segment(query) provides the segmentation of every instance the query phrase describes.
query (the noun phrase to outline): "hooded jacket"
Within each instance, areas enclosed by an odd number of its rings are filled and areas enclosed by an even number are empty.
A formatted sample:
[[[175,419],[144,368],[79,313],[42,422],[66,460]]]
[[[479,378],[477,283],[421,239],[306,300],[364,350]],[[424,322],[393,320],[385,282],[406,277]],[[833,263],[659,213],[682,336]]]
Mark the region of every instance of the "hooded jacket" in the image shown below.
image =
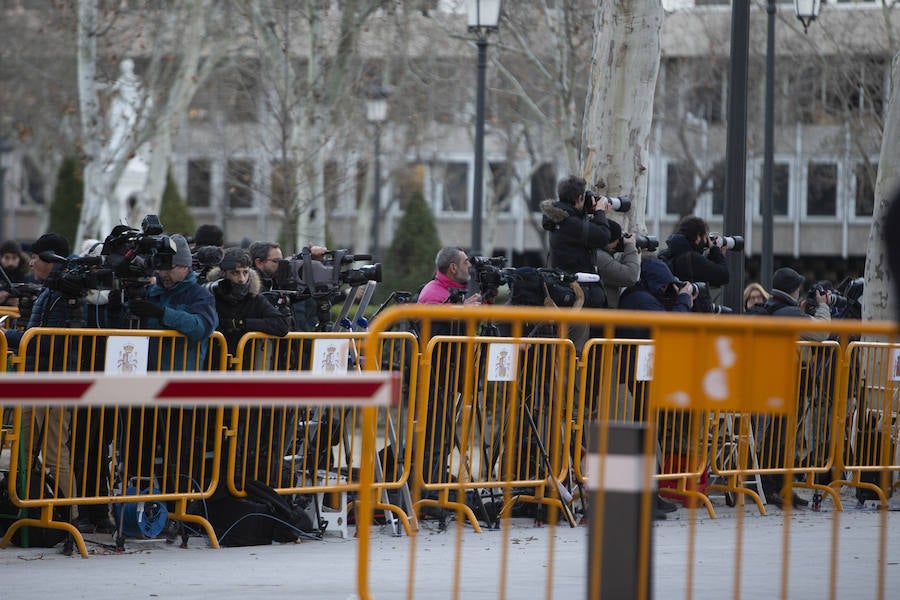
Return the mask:
[[[249,270],[248,290],[242,295],[238,292],[233,293],[233,283],[225,277],[220,267],[214,267],[207,275],[207,288],[211,290],[215,300],[215,307],[218,314],[219,322],[217,329],[222,332],[226,339],[229,352],[233,354],[237,347],[238,342],[244,333],[252,331],[260,332],[275,336],[282,337],[290,331],[290,321],[288,316],[284,315],[267,300],[261,293],[263,285],[260,276],[253,268]]]
[[[540,204],[543,215],[542,228],[550,232],[550,266],[571,273],[583,272],[597,274],[595,263],[595,251],[604,248],[610,241],[610,232],[606,217],[602,212],[591,215],[586,215],[572,205],[559,201],[545,200]],[[583,285],[585,295],[584,308],[605,307],[607,304],[603,285]]]
[[[666,238],[667,247],[657,255],[669,264],[673,273],[681,280],[693,282],[705,282],[712,287],[720,287],[727,284],[729,280],[729,273],[725,257],[720,248],[716,247],[711,247],[705,257],[683,233],[675,233]]]
[[[691,297],[685,293],[680,293],[675,296],[671,294],[670,285],[678,280],[671,272],[664,262],[655,258],[645,258],[641,265],[641,277],[638,283],[623,291],[619,301],[619,308],[629,310],[642,310],[662,312],[691,312]],[[619,328],[616,333],[616,337],[629,338],[649,338],[649,331],[642,328],[630,328]]]

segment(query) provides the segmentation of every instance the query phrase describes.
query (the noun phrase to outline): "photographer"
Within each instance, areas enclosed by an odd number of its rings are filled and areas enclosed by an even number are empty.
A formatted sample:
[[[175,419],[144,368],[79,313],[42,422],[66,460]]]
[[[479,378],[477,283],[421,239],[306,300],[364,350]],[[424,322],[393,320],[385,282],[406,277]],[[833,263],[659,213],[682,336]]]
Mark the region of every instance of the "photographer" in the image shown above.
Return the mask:
[[[261,288],[262,292],[271,292],[278,289],[278,284],[274,278],[279,266],[279,261],[283,260],[283,254],[278,242],[256,241],[251,244],[248,250],[252,263],[252,268],[260,276]],[[314,331],[318,325],[317,304],[314,298],[293,300],[271,295],[267,298],[278,308],[282,308],[292,320],[290,327],[290,331]],[[325,247],[309,245],[310,255],[313,260],[321,261],[327,251]]]
[[[69,243],[62,235],[47,232],[31,245],[31,264],[36,282],[46,285],[35,301],[26,330],[35,327],[65,328],[69,326],[70,308],[80,302],[81,288],[67,286],[68,282],[60,277],[64,269],[63,265],[45,261],[40,257],[41,253],[48,252],[60,256],[68,256],[70,251]],[[69,443],[70,433],[71,409],[59,406],[45,408],[24,407],[22,413],[22,423],[20,439],[28,451],[39,447],[46,450],[41,452],[42,466],[55,476],[61,496],[71,496],[73,491],[71,487]],[[65,336],[54,336],[37,344],[38,353],[33,352],[36,344],[30,345],[25,364],[25,372],[75,370],[74,364],[64,362],[66,357],[74,358],[75,352],[68,352]],[[18,350],[24,331],[4,330],[9,347],[13,352]],[[71,549],[68,541],[63,553],[71,554]]]
[[[280,337],[286,335],[290,329],[288,317],[282,314],[260,294],[262,285],[258,273],[250,268],[250,256],[245,250],[238,248],[230,248],[225,251],[219,266],[209,271],[207,288],[211,290],[213,294],[219,321],[218,330],[222,332],[226,339],[229,353],[235,354],[239,340],[247,331],[257,331]]]
[[[641,257],[636,244],[636,236],[623,234],[621,227],[616,221],[608,220],[611,237],[611,241],[603,248],[597,251],[595,261],[597,272],[604,284],[607,303],[610,308],[618,308],[621,289],[635,284],[640,280],[641,268]]]
[[[435,260],[436,270],[434,278],[425,284],[419,293],[417,302],[425,304],[439,304],[452,302],[451,295],[460,295],[467,289],[470,276],[471,263],[465,251],[458,247],[444,247],[437,254]],[[481,303],[481,296],[478,292],[464,299],[461,303],[469,305]]]
[[[726,285],[730,278],[725,256],[725,246],[726,238],[720,235],[711,236],[706,222],[702,218],[691,215],[681,219],[674,233],[666,239],[667,247],[657,255],[667,264],[674,275],[681,280],[695,282],[703,282],[712,287],[720,287]]]
[[[184,355],[176,358],[172,356],[173,345],[167,345],[159,358],[160,364],[155,367],[164,371],[170,364],[173,370],[195,370],[204,366],[209,343],[209,337],[218,325],[218,319],[212,294],[197,283],[197,275],[191,271],[192,257],[186,238],[177,234],[170,237],[175,246],[175,253],[171,260],[171,268],[157,271],[157,282],[149,287],[145,298],[128,301],[128,311],[142,320],[142,329],[173,329],[183,334],[187,339],[187,345],[179,343],[173,347],[183,349]],[[158,353],[151,342],[150,357],[155,359]]]
[[[418,466],[425,483],[444,483],[449,480],[447,470],[449,456],[453,445],[451,437],[452,421],[455,417],[455,404],[457,396],[462,388],[462,377],[464,369],[457,369],[460,350],[454,343],[433,363],[424,424],[424,450],[423,465]],[[469,305],[481,304],[481,296],[478,292],[464,299],[470,276],[470,261],[465,251],[458,247],[451,246],[440,249],[435,258],[436,271],[434,278],[425,284],[419,292],[417,302],[423,304],[440,304],[449,303]],[[430,336],[449,335],[456,333],[457,323],[444,321],[431,323]],[[437,495],[431,494],[425,497],[435,499]],[[453,377],[452,373],[458,373],[459,377]]]
[[[17,242],[10,240],[0,244],[0,265],[5,273],[6,277],[0,277],[0,306],[18,306],[18,298],[8,284],[22,283],[26,282],[30,271],[27,257],[23,253]]]
[[[544,200],[541,204],[543,230],[550,231],[550,266],[571,273],[597,273],[594,261],[594,251],[605,247],[612,239],[607,219],[604,213],[611,205],[606,197],[598,196],[587,190],[585,179],[578,177],[570,176],[560,180],[557,187],[558,201]],[[585,293],[584,308],[599,308],[607,306],[602,282],[581,285]]]
[[[830,294],[827,289],[813,288],[810,298],[800,300],[800,293],[805,281],[804,277],[791,268],[780,268],[773,274],[771,296],[764,304],[755,306],[748,314],[769,315],[779,317],[804,318],[825,321],[831,321],[831,312],[829,304]],[[771,463],[759,465],[764,468],[775,468],[783,466],[786,418],[766,418],[758,437],[761,461]],[[782,490],[785,477],[781,474],[761,475],[762,483],[767,502],[779,507],[783,506]],[[822,342],[828,338],[828,332],[805,332],[799,336],[801,340]],[[799,508],[807,506],[809,502],[794,493],[791,500],[794,507]],[[805,411],[806,393],[801,388],[797,411],[802,415]],[[801,353],[802,368],[807,368],[806,356]],[[815,303],[815,307],[810,315],[807,311],[807,305]]]

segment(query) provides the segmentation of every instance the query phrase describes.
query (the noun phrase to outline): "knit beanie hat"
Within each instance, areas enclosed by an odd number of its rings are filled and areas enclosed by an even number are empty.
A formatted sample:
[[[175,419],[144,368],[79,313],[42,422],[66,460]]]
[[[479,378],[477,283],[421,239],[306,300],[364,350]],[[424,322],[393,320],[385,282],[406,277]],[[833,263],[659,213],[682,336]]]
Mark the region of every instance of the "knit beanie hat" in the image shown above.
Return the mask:
[[[7,254],[12,254],[21,255],[21,248],[15,241],[11,240],[7,240],[0,244],[0,255]]]
[[[171,235],[171,239],[175,244],[176,252],[172,259],[172,266],[183,266],[192,267],[192,255],[187,241],[185,237],[179,234]]]
[[[773,289],[779,290],[788,294],[791,294],[800,288],[805,283],[805,278],[793,269],[789,268],[781,268],[776,271],[773,276],[772,283]]]
[[[61,235],[54,233],[47,233],[39,237],[31,246],[31,252],[34,254],[39,254],[43,252],[50,251],[60,256],[67,257],[70,253],[70,246],[68,241]]]
[[[222,229],[215,225],[209,224],[202,224],[197,229],[193,238],[193,241],[196,247],[205,246],[222,246],[223,244],[224,235]]]
[[[620,225],[615,221],[609,218],[608,223],[610,234],[610,242],[618,240],[622,237],[622,229]]]

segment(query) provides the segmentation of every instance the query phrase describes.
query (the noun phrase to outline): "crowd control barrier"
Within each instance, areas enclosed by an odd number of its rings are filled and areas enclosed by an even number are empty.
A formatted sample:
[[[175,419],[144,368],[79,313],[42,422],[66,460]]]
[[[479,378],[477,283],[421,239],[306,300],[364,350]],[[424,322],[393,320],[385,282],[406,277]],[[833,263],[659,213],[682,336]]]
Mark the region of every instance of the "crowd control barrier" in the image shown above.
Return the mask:
[[[13,405],[8,490],[12,501],[22,509],[41,508],[40,519],[24,518],[12,523],[0,542],[0,547],[6,547],[19,528],[31,526],[62,530],[71,535],[81,555],[88,555],[82,536],[70,522],[72,506],[140,504],[157,508],[155,528],[165,524],[166,518],[201,526],[215,548],[217,541],[212,527],[204,517],[188,513],[188,502],[209,498],[218,480],[223,428],[223,408],[206,406],[129,406],[131,389],[121,384],[107,404],[96,408],[76,395],[61,397],[72,399],[48,405]],[[56,377],[48,373],[81,373],[129,375],[157,371],[224,371],[227,357],[224,338],[217,331],[210,339],[193,345],[175,331],[145,330],[32,328],[25,332],[11,364],[20,373],[48,372],[41,377],[46,395],[54,393]],[[3,381],[4,399],[10,396],[11,380]],[[171,503],[174,510],[163,513],[163,503]],[[150,512],[146,513],[145,525],[151,521]],[[116,508],[115,513],[122,514],[125,508]],[[74,394],[79,390],[57,391]]]
[[[480,530],[473,521],[492,524],[490,511],[478,512],[486,503],[497,512],[497,534],[500,554],[493,595],[507,597],[511,556],[511,524],[521,486],[537,488],[541,479],[549,502],[542,520],[550,529],[546,557],[529,582],[532,590],[552,598],[562,566],[555,561],[553,528],[566,523],[566,510],[578,514],[582,483],[592,489],[591,511],[601,512],[608,485],[642,493],[640,540],[649,540],[652,489],[686,499],[687,505],[712,507],[705,492],[710,468],[737,505],[733,568],[728,577],[738,598],[741,590],[745,499],[759,500],[760,493],[748,481],[767,474],[783,476],[785,550],[777,579],[782,598],[794,597],[795,585],[790,580],[790,499],[796,484],[835,498],[832,476],[847,461],[842,449],[842,390],[847,388],[849,362],[840,343],[797,342],[807,331],[828,331],[843,338],[861,334],[896,336],[896,327],[890,323],[818,322],[801,319],[514,307],[405,305],[387,309],[371,325],[365,353],[375,351],[381,333],[402,322],[415,322],[424,336],[415,422],[413,503],[455,516],[456,560],[445,569],[446,580],[417,572],[417,540],[411,537],[406,594],[410,598],[422,593],[423,585],[441,587],[454,598],[462,597],[461,582],[467,580],[461,542],[466,529]],[[881,390],[871,377],[864,386],[883,438],[877,441],[878,457],[854,464],[860,473],[896,462],[889,441],[896,425],[895,408],[884,401],[897,395],[894,381]],[[633,421],[648,427],[641,470],[620,471],[628,461],[607,461],[608,424]],[[528,463],[530,426],[519,416],[530,389],[547,389],[545,426],[536,423],[548,457],[532,472]],[[360,598],[378,597],[369,580],[369,531],[373,516],[360,505],[358,583]],[[688,511],[684,559],[686,597],[693,597],[697,570],[696,511]],[[603,337],[588,342],[579,358],[568,344],[568,331],[588,323],[603,330]],[[364,453],[360,478],[360,498],[373,497],[374,461]],[[618,326],[647,327],[651,336],[646,340],[616,340],[613,333]],[[832,528],[829,591],[836,597],[838,526]],[[883,597],[885,574],[883,544],[873,547],[872,561]],[[453,322],[460,335],[428,338],[433,324]],[[510,378],[501,382],[485,376],[485,371],[509,363]],[[595,574],[604,553],[618,549],[592,547],[592,561],[587,570]],[[603,540],[603,518],[589,519],[592,539]],[[548,369],[540,358],[528,365],[528,349],[542,347]],[[490,445],[500,431],[506,438],[499,453]],[[649,561],[650,550],[638,547],[635,560]],[[538,339],[527,335],[540,323],[546,333]],[[596,457],[588,461],[584,446],[596,447]],[[485,323],[504,333],[483,335]],[[633,572],[652,573],[646,561]],[[503,467],[493,472],[487,469],[499,460]],[[650,586],[642,586],[639,594],[645,598]],[[592,576],[591,586],[605,587]],[[502,362],[497,360],[501,349],[507,353]]]

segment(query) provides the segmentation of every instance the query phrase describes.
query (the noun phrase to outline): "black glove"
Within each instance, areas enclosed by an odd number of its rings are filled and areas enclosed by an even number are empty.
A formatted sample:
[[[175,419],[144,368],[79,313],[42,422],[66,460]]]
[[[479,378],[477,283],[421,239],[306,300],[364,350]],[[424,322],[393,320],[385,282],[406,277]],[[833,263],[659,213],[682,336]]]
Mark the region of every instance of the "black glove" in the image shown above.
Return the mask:
[[[164,314],[164,308],[154,302],[147,300],[134,300],[129,303],[129,311],[134,315],[143,318],[154,318],[161,319]]]

